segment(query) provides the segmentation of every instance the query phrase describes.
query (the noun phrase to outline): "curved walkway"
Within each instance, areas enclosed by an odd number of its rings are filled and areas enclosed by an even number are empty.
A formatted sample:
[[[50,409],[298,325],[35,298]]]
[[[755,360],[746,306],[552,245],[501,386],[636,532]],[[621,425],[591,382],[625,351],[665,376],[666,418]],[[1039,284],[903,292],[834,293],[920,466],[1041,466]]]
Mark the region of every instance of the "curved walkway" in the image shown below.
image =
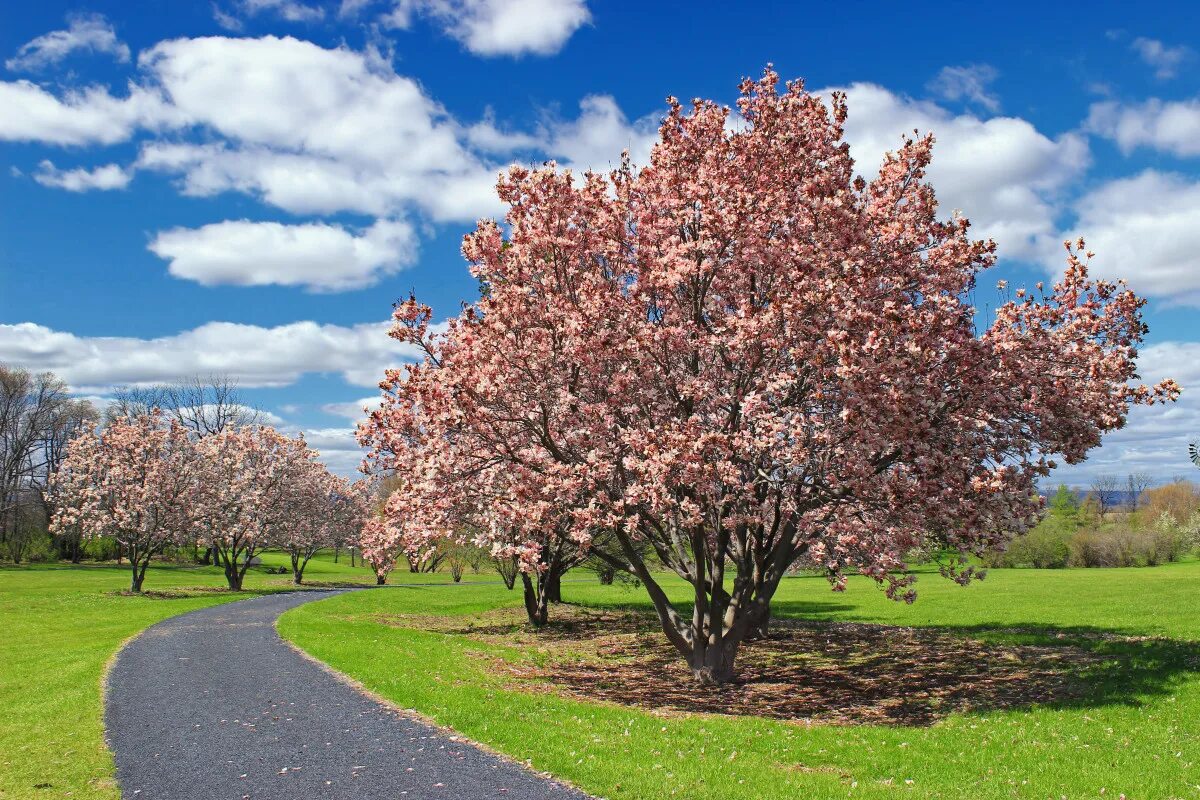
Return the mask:
[[[266,596],[190,612],[151,626],[121,651],[109,675],[106,696],[106,728],[124,798],[142,800],[298,800],[332,798],[355,800],[526,798],[582,798],[586,797],[422,722],[404,716],[368,698],[291,649],[276,634],[273,623],[283,611],[335,592],[301,592]]]

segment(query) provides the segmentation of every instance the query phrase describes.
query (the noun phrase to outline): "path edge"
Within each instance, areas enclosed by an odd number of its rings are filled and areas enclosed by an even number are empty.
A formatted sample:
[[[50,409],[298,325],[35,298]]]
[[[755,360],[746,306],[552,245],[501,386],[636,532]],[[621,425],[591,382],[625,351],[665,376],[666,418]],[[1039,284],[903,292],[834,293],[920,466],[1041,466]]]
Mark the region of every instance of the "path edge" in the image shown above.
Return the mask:
[[[430,727],[446,735],[452,740],[470,745],[504,762],[536,776],[594,800],[607,800],[602,797],[589,793],[573,783],[551,773],[537,770],[528,762],[519,761],[489,745],[470,738],[453,728],[440,723],[431,717],[415,709],[401,707],[368,687],[356,679],[332,667],[301,648],[293,642],[281,636],[278,630],[278,624],[281,616],[301,606],[298,605],[280,614],[272,624],[275,635],[288,648],[332,677],[361,695],[403,717]],[[371,590],[385,587],[365,587]],[[302,605],[320,601],[314,600]],[[324,600],[333,598],[320,598]]]

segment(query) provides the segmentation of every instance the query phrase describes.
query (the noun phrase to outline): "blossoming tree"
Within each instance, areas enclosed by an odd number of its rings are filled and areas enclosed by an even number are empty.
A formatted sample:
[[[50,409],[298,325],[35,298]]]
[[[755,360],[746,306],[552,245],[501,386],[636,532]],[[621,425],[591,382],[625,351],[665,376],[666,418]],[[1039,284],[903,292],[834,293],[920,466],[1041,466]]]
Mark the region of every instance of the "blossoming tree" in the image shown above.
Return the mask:
[[[1019,291],[984,321],[971,302],[978,275],[995,261],[995,244],[970,239],[966,218],[938,219],[934,190],[925,180],[933,137],[905,140],[870,181],[858,176],[844,139],[845,97],[819,98],[769,71],[742,84],[735,127],[727,107],[698,99],[687,110],[673,98],[648,165],[637,170],[626,161],[608,176],[514,167],[498,183],[508,229],[484,220],[462,249],[485,292],[441,333],[430,332],[428,309],[411,300],[397,306],[392,336],[426,347],[425,362],[384,376],[384,404],[361,429],[376,458],[406,472],[408,497],[389,506],[389,523],[444,536],[462,490],[488,500],[487,525],[531,549],[566,516],[570,535],[583,548],[594,531],[608,531],[619,541],[623,565],[645,585],[666,635],[704,685],[729,681],[741,642],[766,624],[780,579],[797,559],[822,566],[836,590],[855,572],[870,576],[896,600],[916,597],[903,554],[929,544],[960,553],[941,567],[945,575],[965,584],[976,574],[967,558],[1027,528],[1040,512],[1034,481],[1050,472],[1055,456],[1076,463],[1110,430],[1123,426],[1130,405],[1172,399],[1176,385],[1133,386],[1143,301],[1121,285],[1090,279],[1082,242],[1067,247],[1065,273],[1049,290]],[[669,599],[639,545],[692,586],[690,609]]]
[[[65,460],[52,482],[57,511],[52,522],[52,531],[77,530],[87,539],[107,535],[116,538],[128,555],[131,571],[131,591],[140,593],[149,561],[169,544],[185,541],[191,530],[195,498],[195,480],[198,463],[196,449],[185,428],[176,421],[167,422],[157,409],[136,417],[114,421],[101,431],[90,425],[71,441]]]
[[[358,542],[363,560],[374,570],[377,585],[385,585],[388,575],[394,567],[403,549],[402,541],[398,532],[388,529],[387,523],[381,516],[372,514],[363,525]]]
[[[369,491],[365,480],[354,482],[333,474],[320,462],[312,459],[294,461],[289,467],[284,513],[275,525],[275,544],[289,555],[294,583],[300,586],[308,563],[319,550],[332,547],[344,541],[355,541],[368,509]]]
[[[210,541],[224,569],[229,588],[236,591],[241,589],[245,574],[256,553],[283,538],[284,531],[294,529],[296,515],[305,501],[298,504],[294,493],[299,485],[310,488],[303,477],[311,468],[316,456],[301,437],[290,438],[272,428],[264,426],[246,426],[226,429],[197,441],[196,447],[200,456],[201,473],[199,479],[195,514],[198,534]]]

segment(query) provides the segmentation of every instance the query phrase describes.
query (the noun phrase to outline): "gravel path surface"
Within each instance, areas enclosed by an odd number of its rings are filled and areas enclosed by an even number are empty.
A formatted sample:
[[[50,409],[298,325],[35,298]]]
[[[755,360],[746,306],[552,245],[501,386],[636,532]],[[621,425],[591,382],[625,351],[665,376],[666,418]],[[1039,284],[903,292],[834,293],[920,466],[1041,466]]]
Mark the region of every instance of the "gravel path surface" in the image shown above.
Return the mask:
[[[301,592],[265,596],[187,613],[152,626],[122,649],[110,674],[106,697],[106,736],[116,758],[118,780],[126,800],[301,800],[332,798],[351,800],[534,798],[585,800],[585,795],[559,785],[426,724],[401,715],[364,696],[291,649],[276,634],[273,623],[284,610],[328,596],[333,592]]]

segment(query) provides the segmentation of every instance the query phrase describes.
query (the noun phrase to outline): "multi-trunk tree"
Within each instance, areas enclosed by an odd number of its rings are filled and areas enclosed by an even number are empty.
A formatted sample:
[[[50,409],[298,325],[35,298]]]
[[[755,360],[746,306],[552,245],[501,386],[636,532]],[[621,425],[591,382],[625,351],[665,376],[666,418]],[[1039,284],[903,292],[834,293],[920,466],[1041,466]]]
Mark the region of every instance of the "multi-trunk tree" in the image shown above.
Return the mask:
[[[86,537],[112,536],[122,545],[131,567],[131,591],[140,593],[148,564],[166,546],[186,540],[191,531],[197,499],[198,455],[186,429],[175,420],[166,421],[160,411],[155,411],[129,420],[115,420],[100,432],[89,426],[71,441],[68,453],[50,486],[57,513],[52,521],[53,533],[75,531]]]
[[[907,139],[869,182],[858,176],[844,139],[845,97],[820,98],[770,72],[742,84],[736,126],[727,107],[699,100],[688,109],[672,100],[648,165],[638,170],[626,161],[608,176],[514,167],[498,183],[508,227],[484,220],[462,247],[484,292],[440,333],[428,329],[429,310],[412,300],[396,307],[393,337],[426,347],[425,362],[384,376],[384,405],[363,427],[362,440],[411,476],[406,485],[421,502],[393,504],[417,516],[391,523],[444,531],[458,491],[478,491],[495,526],[511,526],[531,553],[568,516],[567,535],[584,548],[595,530],[612,532],[629,570],[645,585],[667,638],[705,685],[729,681],[741,642],[767,624],[772,597],[789,566],[800,560],[823,568],[837,590],[852,572],[870,576],[897,600],[915,597],[904,554],[921,546],[960,554],[943,563],[943,574],[965,584],[976,574],[968,557],[1029,527],[1040,512],[1034,481],[1050,472],[1055,457],[1077,463],[1106,431],[1122,426],[1131,404],[1167,400],[1178,391],[1171,381],[1152,388],[1133,384],[1143,301],[1119,284],[1090,280],[1083,243],[1067,246],[1065,274],[1050,288],[1018,292],[983,321],[972,301],[978,275],[994,263],[994,244],[971,239],[964,217],[939,220],[933,188],[924,180],[934,139]],[[669,599],[642,547],[692,587],[690,603]]]

